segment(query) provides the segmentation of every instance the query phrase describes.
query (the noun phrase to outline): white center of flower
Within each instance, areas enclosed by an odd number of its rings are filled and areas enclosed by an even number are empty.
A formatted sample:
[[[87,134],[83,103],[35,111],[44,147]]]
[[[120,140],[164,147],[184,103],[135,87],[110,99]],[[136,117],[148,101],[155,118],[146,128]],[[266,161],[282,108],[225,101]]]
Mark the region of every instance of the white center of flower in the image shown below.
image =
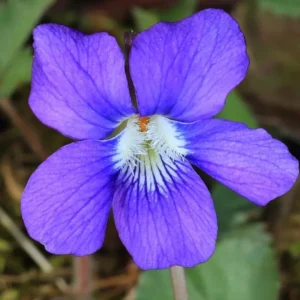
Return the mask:
[[[185,141],[170,120],[162,116],[156,115],[155,116],[138,118],[137,116],[128,119],[126,128],[124,130],[119,140],[116,159],[120,168],[125,169],[130,169],[131,172],[135,173],[135,169],[138,167],[139,171],[144,170],[147,176],[153,176],[157,177],[161,176],[159,173],[160,165],[163,163],[170,163],[177,159],[183,159],[187,152],[185,148]]]

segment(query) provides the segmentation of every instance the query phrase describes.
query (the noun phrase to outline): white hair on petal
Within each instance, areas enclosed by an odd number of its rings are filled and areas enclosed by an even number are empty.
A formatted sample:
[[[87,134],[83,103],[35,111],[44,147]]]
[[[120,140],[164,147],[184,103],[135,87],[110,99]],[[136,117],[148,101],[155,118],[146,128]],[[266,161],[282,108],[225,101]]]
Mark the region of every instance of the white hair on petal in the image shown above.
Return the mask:
[[[170,158],[172,161],[179,157],[183,158],[187,154],[187,150],[185,148],[185,142],[181,135],[176,131],[176,129],[168,119],[161,116],[157,115],[152,117],[151,117],[148,125],[148,129],[146,134],[147,138],[150,142],[150,148],[157,151],[157,153],[161,155],[163,159],[166,158]]]
[[[145,133],[141,132],[140,130],[138,117],[135,116],[128,119],[127,125],[121,136],[118,144],[117,155],[116,161],[118,161],[118,167],[122,168],[127,165],[132,171],[136,165],[140,162],[139,156],[147,155],[147,150],[145,146]]]
[[[185,148],[186,143],[184,139],[171,122],[163,116],[156,115],[149,118],[146,128],[148,130],[142,130],[140,126],[140,121],[137,115],[128,119],[126,128],[123,131],[118,144],[117,153],[115,160],[117,163],[117,167],[125,171],[130,170],[133,176],[136,176],[135,170],[140,169],[141,173],[141,177],[147,175],[147,182],[148,188],[153,188],[151,183],[155,179],[158,183],[162,183],[162,178],[159,172],[163,167],[163,162],[169,164],[178,159],[183,159],[187,152]],[[140,182],[142,182],[144,178],[140,178]]]

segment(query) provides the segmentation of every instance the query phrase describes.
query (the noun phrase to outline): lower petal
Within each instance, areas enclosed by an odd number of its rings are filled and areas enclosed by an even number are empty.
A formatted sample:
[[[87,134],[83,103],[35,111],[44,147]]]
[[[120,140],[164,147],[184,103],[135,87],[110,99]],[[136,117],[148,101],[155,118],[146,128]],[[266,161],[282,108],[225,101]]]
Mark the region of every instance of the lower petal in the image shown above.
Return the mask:
[[[292,187],[298,176],[299,171],[298,162],[289,152],[286,146],[278,140],[274,139],[263,129],[250,129],[244,124],[222,120],[213,119],[187,124],[174,122],[177,129],[184,137],[186,141],[185,146],[188,150],[187,158],[190,162],[203,170],[213,177],[258,205],[264,205],[275,198],[284,194]]]
[[[48,158],[32,175],[25,189],[21,202],[22,216],[26,227],[31,237],[43,244],[48,251],[55,254],[74,254],[79,256],[93,253],[102,246],[113,195],[113,187],[115,174],[111,151],[114,141],[103,142],[99,141],[84,141],[65,146]]]
[[[191,267],[208,259],[214,252],[217,233],[217,220],[211,197],[204,183],[186,161],[175,160],[163,161],[160,156],[154,158],[150,156],[133,171],[129,168],[121,172],[118,178],[113,203],[115,221],[121,239],[133,258],[137,265],[143,269],[162,269],[177,265],[185,267]]]

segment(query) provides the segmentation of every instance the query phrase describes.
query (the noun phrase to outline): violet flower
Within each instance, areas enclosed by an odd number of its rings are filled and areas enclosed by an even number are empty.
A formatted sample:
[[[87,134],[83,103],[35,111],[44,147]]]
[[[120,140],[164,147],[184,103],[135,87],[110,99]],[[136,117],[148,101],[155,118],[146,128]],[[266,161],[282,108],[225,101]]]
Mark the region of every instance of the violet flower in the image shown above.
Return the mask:
[[[78,141],[63,147],[47,159],[30,178],[21,201],[22,216],[30,236],[44,245],[48,251],[57,254],[88,255],[102,247],[108,217],[112,206],[116,225],[121,239],[137,264],[143,269],[167,268],[174,265],[190,267],[207,260],[214,252],[217,235],[217,220],[212,199],[206,186],[193,169],[191,164],[203,170],[219,181],[258,205],[263,205],[288,191],[294,183],[298,175],[298,161],[290,155],[285,145],[274,139],[264,129],[250,129],[244,124],[212,118],[223,108],[227,94],[244,78],[249,64],[244,37],[235,20],[221,10],[207,9],[182,21],[174,23],[160,23],[141,33],[134,39],[129,59],[131,77],[135,88],[138,108],[133,107],[124,68],[124,57],[115,39],[106,33],[87,35],[63,26],[51,24],[38,26],[34,32],[34,44],[35,52],[32,75],[32,87],[29,103],[36,116],[45,124]],[[121,133],[113,134],[117,128]]]

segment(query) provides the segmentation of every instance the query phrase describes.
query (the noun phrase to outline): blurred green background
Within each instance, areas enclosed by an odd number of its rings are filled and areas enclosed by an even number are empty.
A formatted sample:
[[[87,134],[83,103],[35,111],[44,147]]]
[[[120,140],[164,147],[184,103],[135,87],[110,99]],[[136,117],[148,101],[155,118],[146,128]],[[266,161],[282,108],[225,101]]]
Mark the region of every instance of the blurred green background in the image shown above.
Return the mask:
[[[68,141],[65,137],[44,126],[34,117],[27,104],[30,89],[32,50],[32,29],[39,23],[55,22],[76,28],[85,32],[110,31],[123,46],[123,35],[125,31],[141,31],[160,21],[176,21],[207,7],[223,8],[238,20],[246,36],[251,63],[247,77],[239,87],[229,95],[226,106],[219,117],[244,122],[253,127],[264,127],[275,137],[286,143],[292,153],[299,159],[300,151],[300,0],[114,0],[0,0],[0,300],[21,299],[91,299],[164,300],[172,299],[171,283],[168,271],[156,271],[142,272],[135,266],[119,239],[112,218],[109,222],[105,243],[102,249],[91,257],[79,259],[69,256],[53,256],[46,252],[41,245],[29,239],[22,223],[19,206],[21,194],[28,178],[40,162]],[[298,181],[290,192],[263,208],[254,206],[232,191],[204,176],[206,182],[212,192],[218,216],[220,230],[216,253],[208,262],[186,271],[190,300],[300,300],[300,187]]]

